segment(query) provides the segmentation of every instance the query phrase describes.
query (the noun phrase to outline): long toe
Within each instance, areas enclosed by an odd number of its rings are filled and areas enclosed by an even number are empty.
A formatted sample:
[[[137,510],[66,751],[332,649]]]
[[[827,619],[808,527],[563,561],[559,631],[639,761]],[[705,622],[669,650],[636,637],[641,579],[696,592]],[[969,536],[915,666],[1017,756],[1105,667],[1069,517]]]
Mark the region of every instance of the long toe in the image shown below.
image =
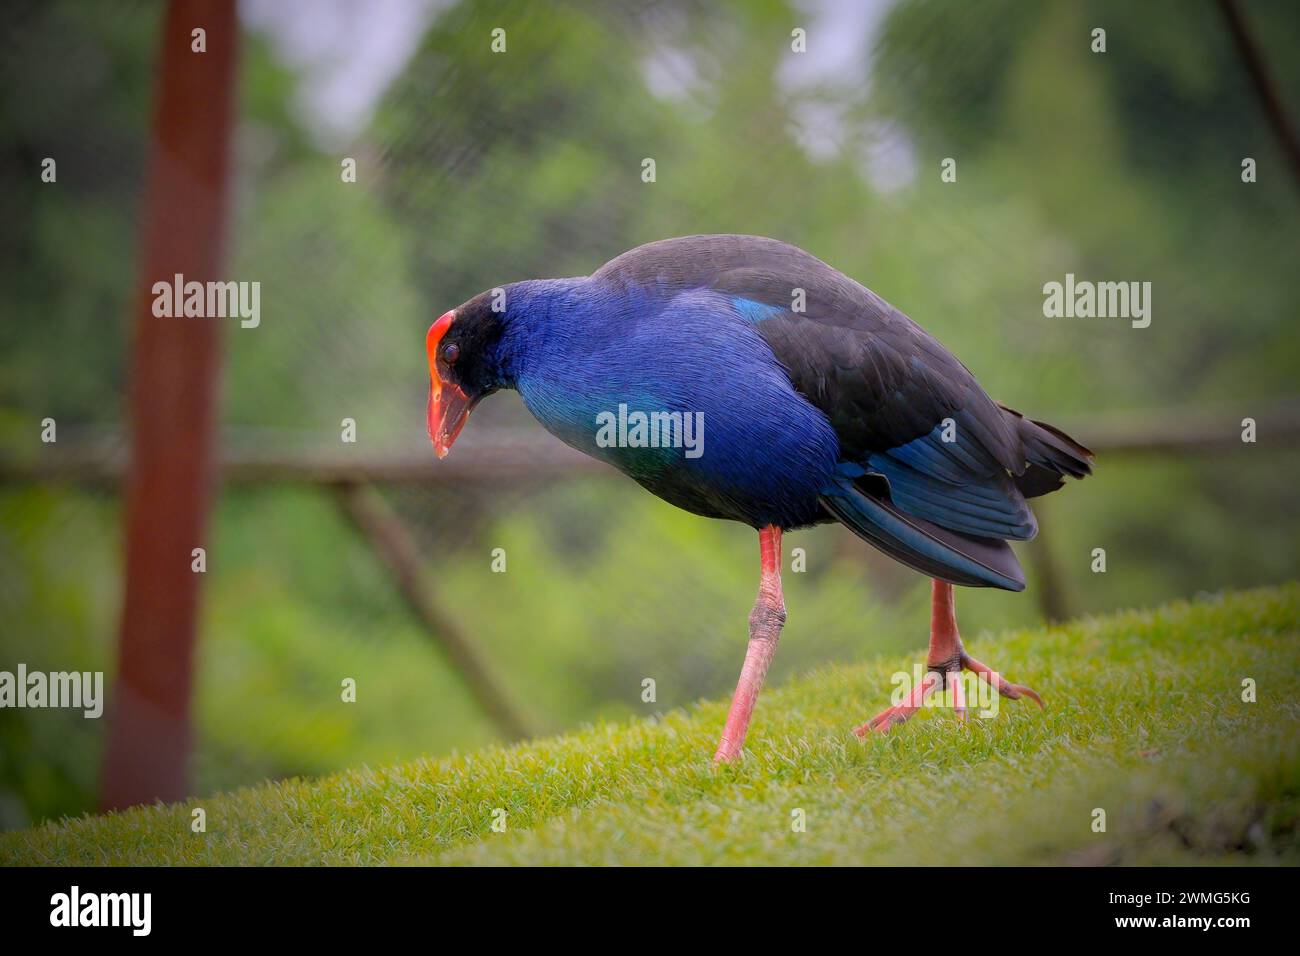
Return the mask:
[[[1016,701],[1022,697],[1027,697],[1031,699],[1042,709],[1044,705],[1041,696],[1035,691],[1027,686],[1013,683],[1005,679],[991,668],[963,652],[962,657],[962,666],[974,672],[984,681],[996,687],[1000,695]]]
[[[854,729],[856,735],[864,738],[872,733],[886,733],[895,726],[906,722],[915,713],[915,708],[905,708],[896,706],[888,708],[865,723]]]
[[[939,685],[939,675],[932,671],[927,673],[919,685],[911,690],[901,703],[885,709],[866,723],[856,728],[854,732],[860,737],[865,737],[870,733],[884,733],[896,726],[905,722],[912,717]]]

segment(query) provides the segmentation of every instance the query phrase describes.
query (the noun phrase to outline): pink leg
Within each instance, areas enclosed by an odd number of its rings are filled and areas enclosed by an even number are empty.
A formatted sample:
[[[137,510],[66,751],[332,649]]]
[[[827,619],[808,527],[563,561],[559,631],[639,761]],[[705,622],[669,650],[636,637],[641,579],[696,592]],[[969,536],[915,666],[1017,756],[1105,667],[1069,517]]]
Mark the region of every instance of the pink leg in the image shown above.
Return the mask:
[[[931,691],[939,686],[938,675],[942,675],[944,684],[954,687],[954,710],[959,720],[966,719],[966,704],[963,686],[959,678],[961,669],[968,669],[996,688],[1002,696],[1012,699],[1028,696],[1042,707],[1041,697],[1030,688],[1008,682],[990,668],[971,657],[965,652],[956,623],[953,585],[935,579],[932,583],[932,611],[930,645],[927,660],[928,673],[924,682],[902,704],[887,709],[854,731],[864,737],[869,731],[884,732],[904,722],[913,715]]]
[[[761,581],[757,599],[749,619],[749,640],[743,667],[714,760],[715,764],[729,762],[740,756],[755,703],[776,648],[786,616],[780,578],[781,530],[773,525],[759,530],[761,559]]]

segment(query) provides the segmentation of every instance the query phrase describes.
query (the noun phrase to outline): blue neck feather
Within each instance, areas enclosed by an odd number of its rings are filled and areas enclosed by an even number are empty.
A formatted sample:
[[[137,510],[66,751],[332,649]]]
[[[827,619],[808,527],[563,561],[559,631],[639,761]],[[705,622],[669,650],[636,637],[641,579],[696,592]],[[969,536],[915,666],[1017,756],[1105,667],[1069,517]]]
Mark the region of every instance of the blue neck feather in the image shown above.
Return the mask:
[[[583,327],[585,314],[591,307],[581,292],[589,280],[585,277],[521,281],[504,286],[506,308],[502,318],[504,330],[493,358],[499,386],[506,388],[518,388],[519,378],[540,361],[562,347],[569,330]]]

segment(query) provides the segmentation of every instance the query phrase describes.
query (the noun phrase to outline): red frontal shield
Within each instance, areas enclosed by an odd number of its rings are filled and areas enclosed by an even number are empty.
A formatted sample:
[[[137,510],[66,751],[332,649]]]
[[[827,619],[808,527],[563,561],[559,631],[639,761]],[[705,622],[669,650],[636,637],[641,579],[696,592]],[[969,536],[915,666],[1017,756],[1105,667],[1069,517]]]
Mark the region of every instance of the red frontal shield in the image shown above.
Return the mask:
[[[429,329],[426,338],[426,347],[431,383],[427,409],[427,421],[428,433],[438,457],[442,458],[446,456],[469,416],[471,404],[464,392],[456,385],[443,380],[438,372],[437,357],[439,344],[454,321],[455,311],[449,311],[440,317]]]

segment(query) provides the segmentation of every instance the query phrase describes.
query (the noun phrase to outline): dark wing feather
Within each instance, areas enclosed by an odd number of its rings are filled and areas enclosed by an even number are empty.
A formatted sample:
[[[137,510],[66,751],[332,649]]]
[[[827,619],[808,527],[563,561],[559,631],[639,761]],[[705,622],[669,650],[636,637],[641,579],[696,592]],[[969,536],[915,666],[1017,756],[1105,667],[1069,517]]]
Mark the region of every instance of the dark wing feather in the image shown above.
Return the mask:
[[[595,274],[594,279],[674,290],[704,287],[771,308],[770,319],[756,325],[797,389],[828,416],[840,437],[845,459],[855,461],[926,435],[944,418],[964,409],[974,436],[1002,467],[1012,472],[1024,465],[1016,460],[1016,433],[970,372],[929,334],[873,292],[795,246],[762,237],[723,235],[686,237],[647,244],[614,259]],[[802,289],[806,311],[800,315],[790,310],[796,289]]]

